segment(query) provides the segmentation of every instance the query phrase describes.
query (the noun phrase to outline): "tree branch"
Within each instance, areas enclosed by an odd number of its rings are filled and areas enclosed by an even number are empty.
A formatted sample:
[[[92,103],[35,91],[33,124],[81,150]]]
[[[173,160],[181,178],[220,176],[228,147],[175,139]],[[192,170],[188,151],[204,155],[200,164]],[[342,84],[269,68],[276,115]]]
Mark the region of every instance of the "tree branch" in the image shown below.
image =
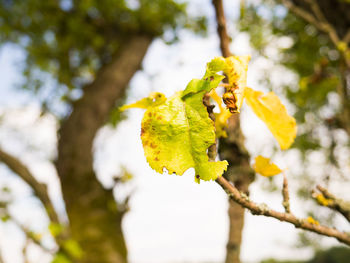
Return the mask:
[[[317,28],[322,31],[324,31],[324,28],[319,24],[317,20],[312,14],[305,10],[299,7],[289,0],[282,0],[283,4],[292,12],[296,15],[300,17],[307,22],[313,25]]]
[[[244,145],[244,141],[245,139],[240,128],[240,117],[237,113],[229,117],[227,129],[226,127],[227,138],[220,138],[219,147],[219,152],[220,158],[228,161],[229,166],[224,176],[234,183],[238,189],[246,193],[248,192],[248,188],[254,177],[251,169],[249,165],[249,155]],[[230,199],[228,212],[229,220],[229,228],[228,239],[226,249],[226,257],[225,262],[230,263],[240,263],[240,249],[242,241],[242,232],[244,224],[244,210],[240,205]],[[229,46],[231,41],[227,31],[223,0],[211,0],[215,10],[217,25],[217,31],[220,41],[220,49],[223,56],[226,57],[232,56]],[[227,84],[221,84],[227,89]],[[237,173],[241,176],[236,177]],[[235,172],[240,169],[239,173]],[[227,78],[223,80],[227,82]],[[241,8],[243,4],[241,1]]]
[[[335,238],[339,241],[349,246],[350,246],[350,235],[346,233],[340,231],[336,229],[308,222],[306,219],[297,218],[294,214],[290,213],[284,213],[280,212],[270,209],[267,205],[263,204],[258,204],[251,201],[246,195],[242,193],[234,186],[228,182],[225,178],[221,176],[216,180],[219,185],[227,192],[231,199],[240,204],[241,206],[250,210],[253,215],[261,215],[274,218],[278,220],[283,222],[287,222],[293,224],[297,228],[299,228],[313,232],[321,235]]]
[[[62,123],[59,131],[58,154],[56,165],[61,184],[62,192],[69,221],[71,237],[78,242],[84,252],[83,261],[99,262],[108,261],[113,257],[115,262],[126,262],[127,254],[127,249],[122,231],[121,224],[124,213],[118,210],[112,190],[104,188],[96,177],[93,165],[93,143],[97,132],[107,121],[118,100],[123,97],[131,79],[140,68],[144,57],[154,37],[145,35],[132,35],[123,42],[111,61],[99,70],[93,82],[85,87],[83,96],[73,104],[73,111]]]
[[[43,245],[40,238],[36,234],[31,231],[12,216],[10,214],[10,220],[24,233],[27,238],[28,239],[48,253],[52,254],[55,252]]]
[[[286,213],[291,213],[290,207],[289,196],[288,181],[286,176],[284,172],[283,173],[283,190],[282,188],[283,203],[282,203]]]
[[[290,0],[282,0],[282,3],[292,12],[307,22],[313,25],[322,32],[326,33],[329,37],[335,46],[341,53],[348,68],[350,68],[350,63],[348,41],[349,36],[348,35],[349,31],[344,38],[345,41],[341,41],[335,29],[326,19],[318,4],[316,0],[307,0],[315,16],[307,11],[301,8],[296,5]]]
[[[220,47],[222,54],[224,57],[228,57],[232,55],[229,48],[230,40],[231,42],[230,37],[229,37],[227,32],[226,21],[224,13],[224,9],[222,0],[212,0],[215,9],[217,25],[217,30],[220,40]]]
[[[318,4],[315,0],[307,0],[313,12],[318,20],[317,23],[321,25],[319,26],[322,27],[324,32],[328,34],[333,43],[337,46],[339,45],[339,42],[340,40],[336,31],[334,27],[328,22],[320,8]]]
[[[316,200],[319,205],[327,207],[331,209],[340,213],[341,214],[350,222],[350,202],[344,200],[336,197],[336,196],[332,194],[325,188],[319,185],[315,186],[319,192],[313,191],[312,193],[312,197]]]
[[[47,191],[47,187],[45,184],[38,182],[25,165],[15,157],[7,153],[0,149],[0,161],[2,162],[11,170],[16,174],[31,187],[36,197],[40,200],[43,205],[50,220],[53,223],[60,224],[58,216],[50,199]]]

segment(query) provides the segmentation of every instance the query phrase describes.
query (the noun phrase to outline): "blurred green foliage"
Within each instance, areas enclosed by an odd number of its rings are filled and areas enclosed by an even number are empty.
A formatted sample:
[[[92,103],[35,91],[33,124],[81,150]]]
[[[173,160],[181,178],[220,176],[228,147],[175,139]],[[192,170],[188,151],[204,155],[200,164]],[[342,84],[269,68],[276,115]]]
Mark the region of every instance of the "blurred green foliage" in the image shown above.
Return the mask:
[[[268,65],[260,80],[261,84],[269,89],[274,91],[278,94],[283,94],[289,100],[298,124],[298,135],[292,147],[297,149],[304,164],[298,177],[299,196],[310,199],[310,190],[316,183],[325,185],[332,180],[345,182],[350,179],[344,175],[343,165],[350,165],[342,163],[339,154],[340,150],[344,151],[348,149],[350,145],[349,136],[345,131],[340,122],[343,111],[342,99],[339,90],[347,86],[343,69],[343,64],[340,54],[327,35],[319,31],[314,27],[292,13],[277,0],[261,0],[259,1],[246,1],[242,9],[239,24],[240,30],[249,34],[251,46],[256,50],[253,59],[263,57],[269,61]],[[345,8],[338,0],[322,0],[317,3],[326,6],[330,4],[331,8],[324,14],[340,35],[345,31],[344,24],[349,23],[348,18],[342,16],[350,8],[350,4]],[[317,249],[320,242],[319,236],[315,237],[308,233],[303,233],[299,241],[301,246],[311,246]],[[315,213],[307,212],[315,215],[320,222],[332,224],[334,213],[329,210],[322,211],[318,208]],[[311,153],[316,153],[317,158],[321,156],[319,171],[310,174],[309,165]],[[272,71],[284,69],[278,82],[271,80]],[[305,1],[293,0],[293,3],[297,3],[304,8],[310,8]],[[311,202],[305,204],[305,209],[312,210]],[[343,10],[336,10],[342,6]],[[265,261],[271,263],[276,261]]]
[[[337,93],[339,86],[343,85],[342,81],[341,62],[340,55],[336,48],[331,42],[328,36],[320,32],[314,27],[288,11],[278,0],[263,0],[256,2],[248,2],[245,6],[240,19],[239,28],[249,34],[251,44],[257,52],[256,56],[263,56],[273,62],[273,66],[282,66],[291,71],[293,77],[287,81],[283,81],[283,86],[277,86],[270,80],[272,68],[267,69],[265,75],[259,80],[262,84],[280,94],[283,93],[295,107],[294,117],[296,118],[299,128],[297,137],[293,147],[299,150],[303,159],[306,160],[308,153],[322,149],[323,153],[327,155],[327,160],[332,166],[338,167],[337,159],[333,156],[336,145],[336,139],[333,132],[341,129],[338,120],[342,110]],[[271,48],[276,49],[277,53],[271,52]]]
[[[49,0],[45,1],[39,0],[0,0],[0,45],[7,43],[16,43],[26,50],[26,62],[23,68],[25,78],[24,87],[37,92],[43,88],[48,80],[44,72],[48,73],[56,82],[54,92],[58,93],[62,100],[69,102],[75,98],[79,89],[94,78],[100,68],[111,60],[113,56],[117,56],[120,49],[127,44],[129,39],[136,35],[147,35],[153,37],[163,37],[168,42],[176,41],[180,29],[187,28],[200,33],[204,33],[206,29],[206,20],[202,17],[189,17],[186,13],[186,3],[172,0]]]

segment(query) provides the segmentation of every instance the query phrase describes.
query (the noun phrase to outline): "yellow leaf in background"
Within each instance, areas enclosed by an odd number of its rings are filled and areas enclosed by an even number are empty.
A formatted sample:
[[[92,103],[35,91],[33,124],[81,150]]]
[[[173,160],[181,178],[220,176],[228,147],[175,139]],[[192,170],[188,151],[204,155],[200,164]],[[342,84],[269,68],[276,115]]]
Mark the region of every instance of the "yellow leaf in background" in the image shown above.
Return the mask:
[[[245,90],[245,96],[247,103],[252,109],[254,112],[266,125],[278,142],[282,150],[288,149],[294,141],[297,132],[297,128],[295,119],[287,113],[285,106],[281,102],[279,98],[272,92],[265,94],[260,91],[255,91],[252,89],[247,87]]]
[[[136,102],[131,104],[125,105],[119,108],[120,111],[124,111],[131,108],[138,108],[147,109],[152,106],[156,106],[161,104],[166,101],[166,99],[165,95],[159,92],[151,92],[149,96],[140,100]]]
[[[255,162],[253,166],[253,168],[255,171],[255,172],[267,177],[273,176],[281,173],[282,171],[276,164],[272,163],[271,164],[271,160],[260,155],[255,158]]]
[[[215,129],[216,137],[218,138],[222,137],[226,138],[227,136],[227,134],[225,130],[225,127],[227,127],[227,121],[232,114],[231,115],[230,111],[222,106],[222,100],[221,98],[214,89],[209,93],[209,94],[212,99],[217,103],[220,111],[219,113],[215,113]]]

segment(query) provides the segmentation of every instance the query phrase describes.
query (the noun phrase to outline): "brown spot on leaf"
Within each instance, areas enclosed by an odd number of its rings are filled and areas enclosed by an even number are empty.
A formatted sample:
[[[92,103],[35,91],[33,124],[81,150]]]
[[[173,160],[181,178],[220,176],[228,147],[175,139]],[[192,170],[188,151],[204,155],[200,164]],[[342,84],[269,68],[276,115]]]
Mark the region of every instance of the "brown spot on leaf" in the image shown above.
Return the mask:
[[[161,120],[162,118],[162,116],[158,116],[157,119],[157,120]]]
[[[156,156],[154,160],[156,161],[159,161],[159,158],[157,157]]]
[[[150,112],[148,112],[148,116],[151,117],[152,117],[152,113]]]
[[[198,175],[194,176],[198,179],[201,177]]]
[[[155,144],[151,143],[150,146],[151,148],[155,149],[157,146]]]
[[[144,135],[145,130],[143,129],[145,128],[141,128],[141,136]]]

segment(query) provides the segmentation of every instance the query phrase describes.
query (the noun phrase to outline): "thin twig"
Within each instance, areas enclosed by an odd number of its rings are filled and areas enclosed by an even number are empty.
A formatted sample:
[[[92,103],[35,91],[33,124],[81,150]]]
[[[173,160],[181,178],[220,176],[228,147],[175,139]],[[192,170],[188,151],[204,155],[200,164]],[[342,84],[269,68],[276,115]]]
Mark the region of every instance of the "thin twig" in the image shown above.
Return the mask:
[[[291,213],[290,206],[290,204],[289,200],[290,200],[289,196],[288,181],[286,176],[284,172],[283,173],[283,187],[282,191],[283,199],[283,203],[282,203],[286,213]]]
[[[317,202],[317,203],[321,205],[329,208],[340,213],[341,214],[350,222],[350,202],[344,200],[336,197],[336,196],[331,193],[325,188],[319,185],[315,186],[319,192],[314,191],[312,192],[312,196]]]
[[[41,248],[45,251],[51,254],[55,252],[53,250],[48,248],[42,244],[41,239],[36,234],[31,231],[25,226],[12,216],[10,216],[10,220],[25,234],[26,238],[30,240],[35,244]]]
[[[224,189],[233,200],[249,210],[250,210],[253,215],[261,215],[274,218],[284,222],[292,223],[296,228],[307,230],[321,235],[335,238],[339,241],[345,244],[350,246],[350,235],[346,233],[340,231],[336,229],[321,225],[311,223],[304,219],[297,218],[294,214],[290,213],[284,213],[273,210],[264,204],[258,204],[250,200],[246,195],[241,193],[237,188],[228,182],[225,178],[221,176],[216,180],[219,185]]]

